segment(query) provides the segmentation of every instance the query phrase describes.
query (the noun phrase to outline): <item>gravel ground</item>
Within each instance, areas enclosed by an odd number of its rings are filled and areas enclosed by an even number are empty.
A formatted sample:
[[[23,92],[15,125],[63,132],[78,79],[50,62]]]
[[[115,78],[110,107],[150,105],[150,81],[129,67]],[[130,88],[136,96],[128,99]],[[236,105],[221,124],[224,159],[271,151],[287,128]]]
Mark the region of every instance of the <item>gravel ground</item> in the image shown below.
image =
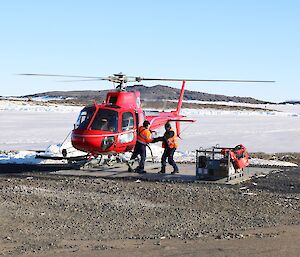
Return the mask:
[[[2,248],[0,253],[4,255],[9,254],[16,255],[26,253],[40,253],[58,249],[75,248],[79,245],[74,242],[85,241],[98,242],[98,247],[107,248],[99,242],[110,240],[140,240],[178,238],[185,240],[204,239],[208,238],[223,239],[240,238],[242,232],[251,229],[300,224],[300,182],[299,169],[294,169],[272,174],[262,178],[257,178],[242,185],[233,186],[199,183],[175,183],[141,182],[92,178],[57,176],[45,174],[0,175],[0,229],[1,233],[0,244]]]

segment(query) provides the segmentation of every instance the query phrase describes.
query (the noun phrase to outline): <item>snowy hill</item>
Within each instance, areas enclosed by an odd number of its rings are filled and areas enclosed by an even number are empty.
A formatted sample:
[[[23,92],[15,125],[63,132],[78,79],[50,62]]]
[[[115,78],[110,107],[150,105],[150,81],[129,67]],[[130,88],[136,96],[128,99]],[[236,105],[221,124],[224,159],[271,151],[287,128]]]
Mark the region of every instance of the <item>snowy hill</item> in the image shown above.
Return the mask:
[[[97,102],[101,102],[104,100],[108,90],[92,91],[94,90],[86,90],[82,91],[55,91],[29,95],[24,97],[30,97],[34,99],[43,97],[44,98],[52,99],[63,100],[67,102],[80,103],[84,105],[91,102],[91,100],[96,100]],[[132,86],[128,86],[127,91],[141,91],[141,99],[144,101],[151,101],[159,99],[166,100],[177,100],[179,97],[180,89],[174,88],[168,86],[158,85],[152,87],[148,87],[143,85],[136,85]],[[257,104],[266,104],[267,102],[259,100],[249,97],[227,96],[223,95],[211,94],[201,92],[186,90],[185,89],[184,100],[206,101],[215,102],[219,101],[224,102],[246,103]]]

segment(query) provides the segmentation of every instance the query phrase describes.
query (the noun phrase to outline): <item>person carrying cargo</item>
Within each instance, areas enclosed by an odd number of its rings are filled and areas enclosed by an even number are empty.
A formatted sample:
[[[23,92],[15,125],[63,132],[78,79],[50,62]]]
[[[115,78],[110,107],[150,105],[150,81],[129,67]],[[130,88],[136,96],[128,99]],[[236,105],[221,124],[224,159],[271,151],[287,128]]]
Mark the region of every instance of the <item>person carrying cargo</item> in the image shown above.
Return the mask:
[[[141,173],[146,173],[145,169],[144,171],[144,166],[146,158],[146,148],[147,144],[152,142],[153,141],[151,135],[150,126],[150,122],[146,120],[143,122],[143,126],[138,127],[137,136],[137,141],[132,155],[130,159],[131,160],[132,160],[136,159],[138,155],[140,155],[140,159],[138,167],[134,170],[130,167],[130,163],[129,166],[128,171],[131,172],[136,171],[134,172]]]
[[[165,125],[165,132],[163,137],[159,137],[154,139],[153,142],[163,141],[162,142],[162,146],[164,150],[161,160],[161,169],[158,173],[165,173],[166,171],[166,161],[168,158],[168,162],[173,168],[173,172],[172,170],[171,174],[179,173],[178,167],[175,162],[173,157],[175,152],[178,147],[178,140],[177,136],[175,132],[172,128],[170,123],[168,121]]]

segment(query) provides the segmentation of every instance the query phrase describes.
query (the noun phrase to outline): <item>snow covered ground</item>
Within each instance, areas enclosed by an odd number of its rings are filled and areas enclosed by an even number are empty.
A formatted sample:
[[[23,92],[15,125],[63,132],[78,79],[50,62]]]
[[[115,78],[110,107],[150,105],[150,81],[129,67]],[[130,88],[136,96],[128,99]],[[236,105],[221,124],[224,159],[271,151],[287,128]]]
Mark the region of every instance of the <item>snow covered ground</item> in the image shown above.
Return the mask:
[[[5,101],[0,101],[0,150],[43,150],[51,144],[56,144],[62,142],[64,139],[72,129],[78,115],[81,109],[81,107],[54,105],[45,106],[41,105],[23,102]]]
[[[177,158],[192,158],[190,152],[200,147],[207,148],[217,144],[226,147],[232,147],[241,143],[245,145],[250,152],[300,152],[300,105],[273,105],[269,106],[263,105],[254,105],[263,108],[275,109],[279,111],[235,111],[207,109],[194,110],[188,109],[181,110],[183,114],[196,120],[196,123],[182,124],[182,138],[179,149],[181,153]],[[50,145],[55,145],[62,142],[67,136],[72,129],[81,107],[57,105],[39,105],[38,103],[14,101],[10,100],[2,100],[0,103],[0,150],[44,150]],[[158,144],[155,151],[159,154],[160,148]]]
[[[250,152],[266,152],[270,153],[277,152],[300,152],[300,113],[276,112],[222,111],[216,111],[210,110],[198,111],[184,110],[185,113],[198,121],[187,126],[186,130],[183,129],[183,136],[182,150],[196,149],[200,146],[209,147],[217,143],[221,146],[233,146],[241,143],[247,147]]]

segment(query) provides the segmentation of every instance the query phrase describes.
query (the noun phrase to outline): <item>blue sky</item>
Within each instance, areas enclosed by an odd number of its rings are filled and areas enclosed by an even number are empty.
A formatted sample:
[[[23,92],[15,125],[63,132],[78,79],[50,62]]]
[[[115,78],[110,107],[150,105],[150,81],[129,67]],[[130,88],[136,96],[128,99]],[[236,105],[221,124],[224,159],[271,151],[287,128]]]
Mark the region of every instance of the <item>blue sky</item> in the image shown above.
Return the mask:
[[[253,97],[266,100],[277,101],[300,99],[300,91],[298,87],[298,76],[300,65],[300,2],[289,0],[259,0],[189,1],[163,0],[142,1],[134,0],[120,1],[72,0],[32,1],[11,0],[1,1],[0,8],[0,95],[21,95],[54,90],[105,89],[110,88],[109,83],[97,82],[86,82],[62,83],[52,78],[24,77],[13,75],[19,73],[43,73],[106,76],[121,71],[126,74],[149,77],[163,77],[211,79],[237,79],[276,80],[277,84],[259,84],[187,83],[187,89],[213,93]],[[180,83],[164,83],[171,86],[180,87]]]

